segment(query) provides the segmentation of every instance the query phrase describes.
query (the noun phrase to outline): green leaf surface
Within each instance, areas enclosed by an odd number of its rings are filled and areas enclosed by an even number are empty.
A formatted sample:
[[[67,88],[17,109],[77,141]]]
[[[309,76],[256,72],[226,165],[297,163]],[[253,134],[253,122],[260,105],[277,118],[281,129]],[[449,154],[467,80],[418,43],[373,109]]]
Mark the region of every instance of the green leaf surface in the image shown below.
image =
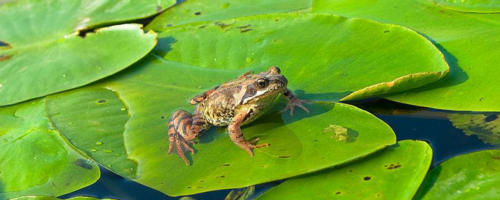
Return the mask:
[[[43,195],[58,196],[71,192],[89,185],[93,183],[99,178],[100,174],[99,170],[96,164],[80,154],[61,137],[60,133],[52,127],[46,116],[44,104],[42,100],[37,100],[9,107],[0,108],[0,150],[0,199],[4,199],[26,195]]]
[[[113,74],[129,66],[141,58],[151,50],[156,43],[156,34],[152,32],[144,34],[140,25],[122,25],[99,29],[94,33],[88,33],[84,36],[79,34],[80,30],[111,23],[136,19],[152,15],[174,4],[172,0],[123,1],[87,0],[22,0],[0,5],[0,51],[0,106],[12,104],[85,85]]]
[[[452,122],[453,126],[457,128],[462,130],[466,135],[471,136],[476,136],[485,143],[493,145],[500,147],[500,120],[497,114],[464,114],[454,113],[448,115],[449,120]]]
[[[10,199],[11,200],[64,200],[62,199],[53,197],[43,196],[25,196],[21,197]],[[73,198],[63,199],[66,200],[100,200],[100,199],[92,197],[71,197]],[[104,198],[106,199],[101,199],[104,200],[114,200],[112,199]]]
[[[152,51],[167,60],[205,68],[262,70],[274,65],[280,67],[289,80],[289,85],[293,90],[306,89],[302,98],[320,100],[350,100],[398,92],[421,86],[438,80],[448,73],[448,66],[439,50],[422,36],[408,29],[398,26],[382,24],[364,19],[349,19],[332,15],[298,14],[275,14],[246,17],[205,24],[200,23],[171,28],[160,33],[159,46]]]
[[[447,9],[459,11],[463,12],[484,13],[495,13],[500,12],[500,0],[434,0],[435,3],[439,6]]]
[[[325,170],[312,174],[290,179],[279,185],[271,189],[259,197],[258,200],[277,199],[285,199],[289,200],[300,199],[365,199],[369,200],[374,199],[387,199],[410,200],[417,191],[420,184],[424,179],[432,160],[432,150],[427,143],[420,141],[411,141],[407,140],[398,142],[398,143],[365,159],[342,166]]]
[[[312,4],[312,0],[275,0],[271,1],[267,0],[234,0],[230,1],[226,0],[211,0],[210,3],[203,0],[188,0],[188,1],[175,6],[157,17],[146,27],[156,31],[161,31],[171,27],[196,22],[210,22],[235,18],[239,17],[263,14],[292,12],[304,10],[310,8]]]
[[[56,127],[66,127],[61,129],[63,133],[73,145],[86,152],[104,166],[121,175],[158,190],[173,196],[186,195],[219,189],[238,188],[290,177],[323,169],[363,157],[395,142],[395,136],[390,127],[369,113],[345,104],[323,103],[308,104],[311,114],[297,111],[293,118],[287,113],[278,113],[284,106],[284,100],[277,101],[274,107],[264,116],[242,128],[246,139],[260,138],[262,143],[271,143],[270,147],[255,149],[255,157],[250,157],[248,153],[236,146],[227,135],[225,130],[213,128],[203,135],[195,146],[196,155],[186,154],[192,165],[188,166],[176,155],[166,155],[168,147],[167,124],[170,116],[176,109],[185,109],[192,112],[194,108],[188,104],[190,98],[221,83],[235,78],[247,70],[226,70],[202,68],[164,60],[153,53],[135,65],[111,79],[89,86],[63,93],[49,96],[47,101],[48,113]],[[116,160],[100,159],[101,154],[90,150],[97,147],[95,142],[107,140],[105,138],[116,138],[105,149],[111,150],[110,157],[117,151]],[[132,160],[138,163],[133,175],[121,164],[113,164]],[[342,134],[349,140],[339,140],[331,126],[342,127],[347,131]],[[98,124],[87,121],[91,115],[100,120]],[[87,134],[92,130],[103,128],[102,134]],[[130,113],[130,119],[124,124],[125,112]],[[98,104],[102,99],[106,99],[106,103]],[[124,148],[127,158],[121,154]],[[65,132],[65,128],[70,128],[71,132]],[[82,105],[77,110],[74,105]],[[257,171],[260,173],[247,173],[250,171]],[[102,146],[108,145],[104,141]]]
[[[500,95],[500,85],[498,81],[498,59],[500,55],[500,51],[497,51],[500,41],[497,36],[500,35],[500,14],[484,14],[459,12],[442,8],[427,0],[405,1],[381,0],[377,1],[361,0],[357,1],[341,0],[315,0],[313,7],[313,13],[330,13],[350,17],[371,19],[386,23],[398,24],[412,29],[433,40],[444,54],[450,66],[451,72],[447,78],[434,84],[430,84],[424,87],[389,97],[388,99],[402,103],[434,108],[452,110],[500,111]]]
[[[500,150],[488,150],[468,154],[455,157],[442,163],[431,171],[427,176],[414,199],[419,200],[431,200],[435,199],[458,200],[493,200],[500,199]]]

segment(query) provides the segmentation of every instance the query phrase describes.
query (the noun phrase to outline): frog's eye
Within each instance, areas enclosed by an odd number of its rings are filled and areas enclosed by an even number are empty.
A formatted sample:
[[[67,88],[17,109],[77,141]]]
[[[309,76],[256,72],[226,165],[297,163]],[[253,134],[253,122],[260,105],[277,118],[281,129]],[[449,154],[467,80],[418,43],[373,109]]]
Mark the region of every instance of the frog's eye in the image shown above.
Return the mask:
[[[264,88],[268,86],[269,82],[269,81],[270,80],[261,78],[257,80],[256,83],[257,87],[262,88]]]

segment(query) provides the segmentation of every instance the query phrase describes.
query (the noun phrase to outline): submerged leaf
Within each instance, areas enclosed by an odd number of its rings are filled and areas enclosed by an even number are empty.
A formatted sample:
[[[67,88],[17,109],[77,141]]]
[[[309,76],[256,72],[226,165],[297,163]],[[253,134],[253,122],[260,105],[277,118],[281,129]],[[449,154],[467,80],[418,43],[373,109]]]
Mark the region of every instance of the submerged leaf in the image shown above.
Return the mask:
[[[255,190],[255,186],[250,186],[242,189],[234,190],[233,190],[226,196],[224,200],[247,200],[251,198],[254,194]]]
[[[466,135],[470,136],[475,135],[485,143],[493,145],[500,146],[500,120],[497,114],[449,114],[448,117],[452,123],[454,127],[461,129]]]
[[[401,141],[394,145],[367,158],[343,166],[325,170],[320,172],[290,179],[271,189],[259,197],[258,200],[277,199],[285,199],[289,200],[298,199],[316,199],[314,200],[329,199],[391,199],[410,200],[416,192],[420,184],[424,179],[432,160],[432,151],[430,147],[427,143],[420,141],[408,141]]]

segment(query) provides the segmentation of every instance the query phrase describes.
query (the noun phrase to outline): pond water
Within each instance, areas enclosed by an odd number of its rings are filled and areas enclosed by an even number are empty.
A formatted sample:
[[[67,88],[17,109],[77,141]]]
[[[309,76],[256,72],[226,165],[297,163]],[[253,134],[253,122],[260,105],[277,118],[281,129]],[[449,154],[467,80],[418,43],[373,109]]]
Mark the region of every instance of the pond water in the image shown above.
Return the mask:
[[[456,112],[437,110],[401,104],[382,99],[371,99],[361,101],[349,102],[349,104],[354,105],[370,112],[391,126],[397,136],[398,141],[403,140],[410,139],[427,141],[431,146],[433,150],[433,158],[432,167],[452,157],[459,155],[481,150],[497,148],[499,147],[482,141],[477,135],[468,135],[460,129],[454,127],[448,116],[451,114],[474,114],[481,117],[479,121],[484,119],[484,123],[476,124],[473,128],[478,131],[483,130],[480,125],[497,119],[497,113],[461,112]],[[91,196],[101,198],[113,198],[125,200],[138,200],[155,199],[162,200],[179,199],[179,197],[169,197],[157,191],[125,179],[101,167],[101,178],[95,184],[72,193],[62,196],[62,198],[67,198],[77,196]],[[199,200],[222,200],[228,194],[230,190],[223,190],[191,196]],[[256,194],[261,193],[281,182],[268,183],[256,186]],[[478,119],[469,121],[471,122],[478,123]],[[498,139],[498,135],[493,135],[493,137]]]

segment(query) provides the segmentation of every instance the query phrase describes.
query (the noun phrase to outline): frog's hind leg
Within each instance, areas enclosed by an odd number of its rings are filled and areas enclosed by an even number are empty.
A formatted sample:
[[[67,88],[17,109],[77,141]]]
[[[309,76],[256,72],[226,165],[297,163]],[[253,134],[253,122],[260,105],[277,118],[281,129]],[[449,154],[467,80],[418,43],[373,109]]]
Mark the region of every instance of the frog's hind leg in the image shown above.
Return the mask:
[[[186,150],[191,152],[193,154],[195,153],[194,149],[190,145],[196,143],[192,141],[200,136],[210,126],[204,119],[201,114],[196,112],[194,116],[190,116],[192,115],[186,111],[182,110],[177,110],[172,116],[169,121],[168,133],[169,139],[169,145],[168,154],[170,154],[176,145],[176,150],[178,155],[182,158],[187,165],[189,165],[189,161],[187,159],[184,154]]]

